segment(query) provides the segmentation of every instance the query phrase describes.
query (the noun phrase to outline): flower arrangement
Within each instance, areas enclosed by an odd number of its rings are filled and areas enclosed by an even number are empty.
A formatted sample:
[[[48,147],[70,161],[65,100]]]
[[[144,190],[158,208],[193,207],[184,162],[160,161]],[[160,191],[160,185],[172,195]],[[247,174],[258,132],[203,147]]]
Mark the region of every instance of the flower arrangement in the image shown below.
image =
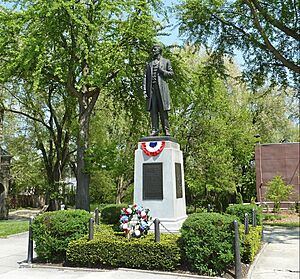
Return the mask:
[[[149,214],[150,209],[145,209],[141,206],[140,207],[136,204],[132,205],[129,205],[128,208],[124,208],[121,210],[120,221],[120,228],[125,234],[128,238],[129,240],[132,236],[137,238],[147,234],[150,227],[148,223],[148,222],[151,218]]]

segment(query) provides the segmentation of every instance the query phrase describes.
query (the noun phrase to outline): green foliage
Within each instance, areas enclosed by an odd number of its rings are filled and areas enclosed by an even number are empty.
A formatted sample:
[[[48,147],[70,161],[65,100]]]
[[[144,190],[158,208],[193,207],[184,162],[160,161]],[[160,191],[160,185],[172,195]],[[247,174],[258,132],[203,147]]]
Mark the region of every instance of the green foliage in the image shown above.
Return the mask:
[[[144,110],[144,105],[143,101],[138,99],[133,101],[127,105],[121,104],[121,99],[115,99],[111,94],[100,97],[101,102],[96,105],[97,113],[92,119],[91,124],[91,146],[90,150],[91,158],[91,164],[90,168],[92,181],[91,186],[91,198],[97,198],[98,201],[109,203],[132,202],[132,196],[130,190],[133,183],[134,152],[136,145],[142,133],[146,133],[147,128],[145,126],[147,114]],[[97,185],[93,182],[96,180],[100,181]],[[137,91],[137,98],[139,96]],[[97,190],[92,189],[97,188]]]
[[[88,241],[84,238],[70,242],[67,252],[67,264],[74,266],[81,266],[114,267],[123,267],[144,269],[151,270],[164,270],[168,271],[173,270],[180,264],[181,254],[180,250],[177,244],[178,236],[167,234],[161,234],[161,240],[158,244],[154,240],[154,235],[152,234],[142,238],[133,238],[129,240],[122,234],[122,235],[114,233],[113,230],[102,225],[96,233],[92,241]]]
[[[100,213],[104,207],[108,205],[108,204],[97,203],[94,203],[90,204],[90,212],[94,212],[97,207]]]
[[[204,0],[182,0],[177,6],[177,10],[180,22],[180,31],[190,40],[203,44],[208,48],[210,52],[214,51],[211,57],[212,62],[219,68],[223,69],[223,63],[224,54],[233,55],[237,49],[242,52],[245,61],[247,66],[244,73],[248,79],[254,84],[261,85],[268,76],[284,85],[291,83],[290,73],[294,78],[295,86],[297,83],[297,74],[299,71],[299,60],[297,55],[299,36],[297,29],[297,10],[293,1],[262,0],[263,1],[246,1],[214,0],[210,1]]]
[[[35,249],[39,260],[46,262],[60,262],[65,260],[68,243],[72,240],[78,239],[88,232],[88,224],[91,214],[90,214],[83,210],[65,210],[63,211],[47,212],[35,218],[32,225],[33,237],[36,245]]]
[[[286,185],[281,176],[276,176],[266,184],[267,187],[266,198],[274,202],[274,206],[273,211],[277,213],[280,209],[280,205],[282,201],[287,200],[293,189],[293,185]]]
[[[87,164],[89,152],[89,128],[91,116],[98,98],[102,94],[114,95],[115,99],[122,100],[125,107],[129,104],[131,109],[142,97],[136,97],[141,89],[139,81],[144,69],[144,62],[148,56],[148,49],[152,44],[160,26],[159,22],[154,19],[151,12],[159,12],[160,0],[155,0],[150,2],[137,0],[131,1],[122,0],[118,1],[79,1],[75,0],[50,2],[46,0],[37,0],[33,6],[30,0],[19,1],[6,1],[1,5],[0,24],[0,52],[5,59],[0,60],[0,83],[17,82],[21,88],[26,87],[33,97],[37,95],[46,97],[51,88],[57,90],[61,98],[66,97],[67,104],[71,104],[69,108],[78,116],[76,125],[73,129],[77,138],[77,188],[76,207],[88,210],[89,204],[89,199],[87,195],[89,188],[89,176]],[[55,127],[56,121],[55,115],[42,120],[46,129],[53,127],[57,128],[58,135],[63,137],[64,147],[68,147],[68,141],[72,135],[65,133],[65,127]],[[53,106],[45,109],[48,113],[53,111],[57,112],[57,108]],[[58,160],[57,165],[65,166],[67,162]],[[68,97],[76,101],[68,103]],[[49,101],[54,99],[49,95]],[[11,5],[3,6],[7,2]],[[39,116],[39,109],[35,115]],[[69,156],[62,156],[63,160]],[[30,99],[35,103],[35,98]],[[131,114],[136,111],[132,109]]]
[[[101,221],[105,224],[111,224],[117,226],[119,225],[119,220],[121,213],[121,209],[128,206],[127,204],[111,204],[104,207],[101,212]]]
[[[24,121],[24,119],[18,119],[17,115],[5,112],[3,136],[7,149],[13,156],[12,165],[11,163],[10,173],[13,178],[9,190],[9,196],[15,196],[21,192],[28,192],[40,195],[44,193],[47,188],[47,181],[42,159],[35,147],[36,143],[36,139],[28,122]],[[0,96],[2,95],[3,91],[1,91]]]
[[[267,213],[263,214],[263,221],[270,221],[281,220],[282,218],[282,216],[275,214],[277,215],[273,214],[265,214]]]
[[[252,96],[250,101],[253,118],[253,124],[258,134],[260,135],[259,140],[260,143],[277,143],[284,140],[290,142],[299,142],[299,102],[296,96],[296,92],[291,90],[282,91],[277,88],[259,88]]]
[[[28,231],[29,226],[28,221],[23,221],[5,220],[0,220],[0,238],[19,233],[23,232]]]
[[[222,215],[218,213],[196,213],[189,216],[183,224],[181,231],[181,238],[180,245],[188,265],[193,270],[200,274],[215,275],[221,274],[226,268],[234,262],[234,249],[233,245],[234,241],[234,230],[233,225],[234,217],[229,215]]]
[[[235,79],[222,80],[218,74],[209,63],[208,58],[199,55],[200,50],[195,47],[187,47],[182,50],[174,50],[172,63],[176,77],[174,83],[170,83],[172,98],[175,107],[173,117],[171,121],[175,127],[175,136],[180,143],[182,150],[184,150],[185,174],[187,190],[188,203],[197,207],[206,206],[209,202],[216,211],[223,211],[232,200],[237,192],[240,192],[249,199],[248,189],[255,189],[253,168],[251,168],[251,161],[253,157],[253,146],[255,142],[251,113],[247,105],[249,101],[249,94],[243,86],[237,84]]]
[[[239,218],[240,222],[244,223],[245,215],[245,213],[247,213],[249,218],[249,223],[252,223],[252,212],[254,208],[256,210],[257,224],[257,225],[261,225],[262,223],[262,208],[254,204],[234,204],[232,205],[228,205],[230,206],[226,209],[226,213],[232,215],[236,216]]]
[[[261,248],[262,238],[262,226],[257,226],[255,227],[250,227],[249,234],[243,235],[241,238],[243,239],[241,244],[242,248],[241,259],[243,263],[250,263],[254,261],[255,257],[260,249]],[[243,226],[240,227],[243,228]]]
[[[113,179],[109,173],[105,170],[104,170],[99,169],[95,171],[91,171],[90,191],[89,192],[90,198],[90,202],[93,203],[110,204],[115,202],[116,193],[115,184]]]

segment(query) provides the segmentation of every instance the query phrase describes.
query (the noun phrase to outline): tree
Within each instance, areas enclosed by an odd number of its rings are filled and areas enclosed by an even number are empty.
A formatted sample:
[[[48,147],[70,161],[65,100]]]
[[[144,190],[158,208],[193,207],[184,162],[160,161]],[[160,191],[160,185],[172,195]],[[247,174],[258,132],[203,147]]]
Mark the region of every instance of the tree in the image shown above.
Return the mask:
[[[66,1],[27,0],[23,1],[12,1],[17,5],[10,9],[2,7],[0,16],[1,34],[0,47],[5,59],[1,60],[0,69],[7,69],[1,72],[2,82],[12,77],[21,78],[25,76],[34,76],[34,86],[38,86],[41,81],[47,79],[61,86],[70,95],[74,96],[77,100],[78,120],[77,147],[77,182],[76,207],[89,210],[89,175],[86,164],[86,153],[89,147],[89,132],[90,118],[96,102],[100,94],[109,87],[113,85],[115,78],[126,77],[128,72],[139,73],[144,66],[141,62],[146,60],[146,51],[151,44],[156,34],[157,23],[152,18],[151,11],[159,5],[159,1],[154,0],[149,2],[142,0],[129,1],[125,0],[115,1],[82,1],[72,0]]]
[[[34,86],[35,81],[30,77],[24,76],[22,82],[16,78],[13,83],[6,83],[3,87],[2,93],[6,95],[6,99],[2,101],[2,105],[6,112],[18,115],[18,124],[24,132],[14,131],[15,132],[7,135],[7,140],[15,151],[18,158],[15,165],[20,167],[20,162],[25,163],[26,159],[24,157],[31,155],[34,157],[41,157],[44,165],[45,175],[49,187],[45,187],[46,201],[49,206],[49,210],[56,210],[59,208],[58,197],[65,169],[69,163],[69,158],[72,151],[71,144],[71,130],[72,122],[75,116],[74,103],[74,98],[63,91],[61,86],[52,83],[47,80],[40,80],[39,86]],[[14,147],[20,139],[25,140],[29,150],[33,153],[21,154]]]
[[[145,135],[149,130],[145,124],[147,122],[146,118],[147,114],[144,107],[144,101],[141,92],[139,92],[139,87],[135,87],[132,83],[126,83],[126,88],[119,87],[119,92],[132,92],[132,96],[124,107],[124,101],[114,97],[108,92],[100,96],[100,100],[95,109],[97,113],[91,118],[91,144],[89,152],[91,160],[91,177],[93,181],[102,181],[102,184],[111,190],[110,197],[113,192],[114,196],[114,202],[118,203],[123,202],[125,198],[127,202],[132,202],[132,198],[130,194],[131,186],[133,186],[134,176],[134,152],[138,141],[143,134]],[[135,77],[136,84],[140,83],[142,75]],[[92,188],[100,187],[93,182]],[[105,105],[101,100],[106,100]],[[102,196],[101,200],[106,200]],[[109,185],[107,182],[109,179]]]
[[[299,81],[298,76],[300,68],[299,53],[299,8],[296,1],[261,0],[263,1],[253,0],[232,1],[224,0],[183,0],[177,7],[181,34],[185,34],[190,39],[205,46],[214,51],[213,58],[220,62],[223,58],[225,53],[232,56],[236,50],[240,50],[246,63],[245,75],[255,84],[261,85],[263,80],[269,77],[281,83],[282,85],[291,84],[293,78],[295,88]]]
[[[185,170],[185,179],[188,192],[188,203],[198,206],[203,206],[209,203],[215,206],[217,210],[223,211],[227,204],[234,200],[234,196],[240,193],[244,194],[246,181],[245,176],[250,168],[253,155],[255,141],[251,113],[248,106],[249,95],[243,87],[235,84],[233,79],[224,81],[220,77],[215,69],[210,65],[208,57],[201,56],[198,49],[194,47],[188,47],[180,51],[175,52],[171,60],[177,78],[170,84],[173,100],[175,106],[171,122],[175,127],[175,136],[179,141],[184,154]]]
[[[299,102],[294,91],[292,90],[286,90],[286,94],[282,94],[282,91],[277,88],[262,87],[252,94],[249,100],[249,104],[253,120],[253,125],[259,136],[258,142],[263,143],[275,143],[287,141],[288,142],[295,142],[299,141]]]
[[[274,178],[267,183],[267,189],[266,198],[274,202],[274,206],[273,211],[275,212],[279,212],[281,202],[287,199],[291,193],[293,189],[293,185],[286,185],[281,176],[275,176]]]

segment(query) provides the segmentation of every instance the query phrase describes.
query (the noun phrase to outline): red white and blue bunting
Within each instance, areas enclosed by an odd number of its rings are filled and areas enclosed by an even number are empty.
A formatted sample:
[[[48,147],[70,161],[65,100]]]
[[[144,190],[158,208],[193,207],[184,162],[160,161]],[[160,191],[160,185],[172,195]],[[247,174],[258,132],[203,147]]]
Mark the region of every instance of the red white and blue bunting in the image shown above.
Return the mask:
[[[144,142],[141,144],[143,152],[147,155],[150,156],[156,156],[162,152],[165,146],[165,141],[157,141],[153,142]]]

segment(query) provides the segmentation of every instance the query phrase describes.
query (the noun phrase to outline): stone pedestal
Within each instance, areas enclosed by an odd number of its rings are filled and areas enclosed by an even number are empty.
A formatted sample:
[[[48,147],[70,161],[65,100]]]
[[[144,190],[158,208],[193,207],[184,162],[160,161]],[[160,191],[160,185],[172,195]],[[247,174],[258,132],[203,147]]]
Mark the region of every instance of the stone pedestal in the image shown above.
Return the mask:
[[[158,217],[162,224],[161,229],[164,230],[163,225],[168,230],[174,232],[179,231],[183,222],[187,218],[186,211],[185,193],[184,180],[183,157],[179,145],[174,138],[168,137],[146,137],[141,139],[135,152],[134,192],[134,203],[150,209],[150,214],[153,220]]]

